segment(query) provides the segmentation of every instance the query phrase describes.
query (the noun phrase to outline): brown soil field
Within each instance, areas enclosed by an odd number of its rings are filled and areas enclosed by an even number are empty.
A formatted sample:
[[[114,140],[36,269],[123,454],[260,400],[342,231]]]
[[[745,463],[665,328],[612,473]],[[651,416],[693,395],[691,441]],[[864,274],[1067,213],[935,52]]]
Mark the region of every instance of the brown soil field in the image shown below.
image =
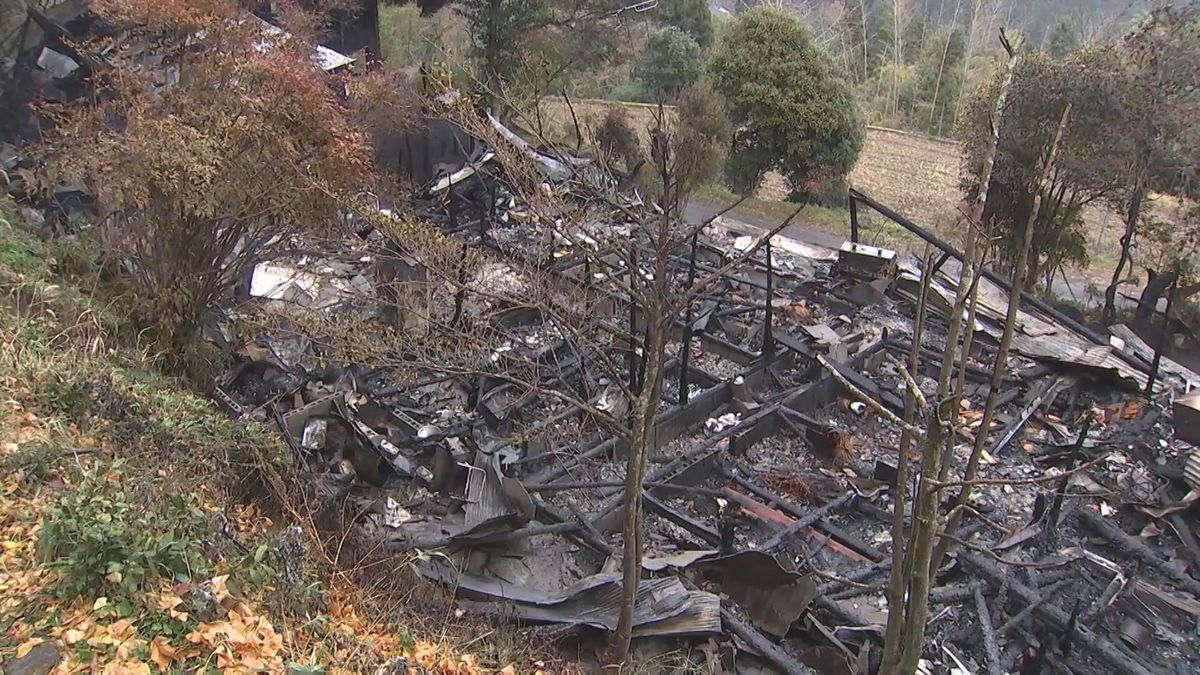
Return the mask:
[[[958,183],[961,155],[957,142],[877,127],[869,127],[863,152],[850,177],[851,185],[910,217],[918,223],[933,225],[946,215],[953,213],[959,196]],[[587,99],[572,103],[585,135],[601,121],[609,108],[625,106],[635,128],[643,137],[651,124],[654,106]],[[567,108],[561,99],[545,99],[542,105],[544,135],[553,140],[574,139],[574,126]],[[758,194],[761,199],[784,200],[789,192],[786,182],[779,174],[769,174]]]
[[[946,224],[952,222],[960,199],[959,179],[962,161],[961,146],[955,141],[874,126],[868,127],[863,151],[849,178],[850,185],[911,218],[917,223],[953,236]],[[1095,283],[1107,283],[1115,263],[1123,228],[1121,216],[1107,208],[1092,206],[1085,211],[1084,217],[1089,234],[1092,261],[1088,269],[1072,271],[1076,280]],[[586,99],[572,102],[585,137],[598,125],[609,108],[616,106],[626,107],[635,128],[644,140],[656,106]],[[550,139],[575,141],[574,125],[562,98],[543,99],[541,112],[544,135]],[[786,181],[779,174],[769,174],[756,196],[763,200],[785,200],[788,192]]]

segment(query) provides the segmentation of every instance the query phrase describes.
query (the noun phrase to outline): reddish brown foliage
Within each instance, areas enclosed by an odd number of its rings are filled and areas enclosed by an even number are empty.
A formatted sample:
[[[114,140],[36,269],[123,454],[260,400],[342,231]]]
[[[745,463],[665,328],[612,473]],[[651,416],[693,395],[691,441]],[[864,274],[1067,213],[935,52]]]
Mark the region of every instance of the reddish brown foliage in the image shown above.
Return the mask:
[[[763,476],[763,483],[770,489],[796,503],[809,503],[812,493],[812,486],[810,480],[796,472],[790,471],[772,471]]]
[[[92,0],[91,9],[109,21],[119,25],[130,25],[153,31],[177,31],[192,32],[212,25],[219,21],[230,19],[237,15],[239,5],[231,0]]]
[[[311,61],[312,46],[296,39],[266,34],[257,18],[229,21],[223,13],[230,3],[210,0],[162,5],[158,0],[102,0],[103,12],[122,29],[122,42],[106,56],[118,68],[102,81],[104,103],[60,112],[58,130],[47,143],[53,157],[51,171],[84,181],[112,224],[107,230],[114,252],[133,263],[140,295],[148,300],[147,318],[170,349],[189,344],[199,313],[230,288],[256,258],[270,257],[274,249],[303,232],[320,232],[339,223],[339,212],[371,178],[371,157],[365,135],[336,94],[336,81]],[[142,63],[138,47],[149,43],[167,57],[162,66]],[[199,25],[204,29],[181,36],[175,31]],[[170,12],[175,4],[188,5],[176,15]]]

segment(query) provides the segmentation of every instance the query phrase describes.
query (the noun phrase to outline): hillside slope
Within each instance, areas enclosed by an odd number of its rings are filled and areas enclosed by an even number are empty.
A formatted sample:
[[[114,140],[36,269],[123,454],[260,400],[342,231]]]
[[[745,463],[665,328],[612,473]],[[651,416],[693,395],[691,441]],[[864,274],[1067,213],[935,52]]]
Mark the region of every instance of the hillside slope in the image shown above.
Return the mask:
[[[0,462],[0,665],[5,673],[198,671],[383,672],[532,672],[527,638],[458,620],[449,603],[419,586],[398,559],[385,576],[339,564],[336,537],[316,527],[315,515],[306,509],[302,476],[274,427],[233,421],[180,382],[157,373],[151,356],[136,349],[137,337],[115,309],[83,292],[85,276],[60,276],[77,261],[69,243],[43,243],[16,223],[10,206],[0,202]],[[425,593],[422,613],[413,610],[413,592]],[[470,643],[471,654],[457,653],[451,645]]]

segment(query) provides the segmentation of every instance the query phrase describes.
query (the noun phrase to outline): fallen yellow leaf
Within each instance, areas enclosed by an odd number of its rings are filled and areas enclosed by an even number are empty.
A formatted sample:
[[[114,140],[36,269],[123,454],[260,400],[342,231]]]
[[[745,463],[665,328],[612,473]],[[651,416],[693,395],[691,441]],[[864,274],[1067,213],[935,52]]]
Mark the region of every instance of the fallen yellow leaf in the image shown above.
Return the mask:
[[[92,606],[93,611],[97,611],[107,606],[108,602],[108,598],[103,596],[96,599]]]
[[[149,666],[140,660],[132,659],[123,660],[110,662],[104,666],[102,673],[105,675],[147,675],[151,672]]]
[[[34,647],[43,642],[43,640],[39,638],[30,638],[19,646],[16,651],[16,658],[22,658],[28,654]]]
[[[214,595],[217,601],[221,602],[230,596],[227,586],[229,575],[225,574],[214,577],[210,581]]]
[[[165,636],[160,635],[154,638],[150,646],[150,661],[161,670],[168,671],[172,663],[177,659],[178,651],[171,646]]]

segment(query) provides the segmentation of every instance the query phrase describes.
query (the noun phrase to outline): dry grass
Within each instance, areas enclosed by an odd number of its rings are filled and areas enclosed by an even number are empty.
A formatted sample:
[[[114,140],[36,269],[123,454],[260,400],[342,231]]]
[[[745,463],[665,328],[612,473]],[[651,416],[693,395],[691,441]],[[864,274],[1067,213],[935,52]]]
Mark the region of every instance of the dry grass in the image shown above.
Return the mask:
[[[958,176],[962,158],[957,142],[875,127],[869,127],[863,153],[849,180],[852,185],[920,222],[933,224],[943,213],[952,212],[959,197]],[[588,129],[597,126],[609,109],[625,107],[634,128],[645,142],[655,106],[586,99],[572,102],[586,140]],[[542,101],[543,132],[549,140],[574,143],[575,133],[569,110],[561,98],[547,98]],[[789,190],[782,176],[771,174],[757,195],[761,200],[783,201]]]
[[[958,183],[962,155],[958,142],[872,127],[868,131],[863,152],[850,177],[850,184],[920,223],[932,225],[954,216],[961,198]]]

